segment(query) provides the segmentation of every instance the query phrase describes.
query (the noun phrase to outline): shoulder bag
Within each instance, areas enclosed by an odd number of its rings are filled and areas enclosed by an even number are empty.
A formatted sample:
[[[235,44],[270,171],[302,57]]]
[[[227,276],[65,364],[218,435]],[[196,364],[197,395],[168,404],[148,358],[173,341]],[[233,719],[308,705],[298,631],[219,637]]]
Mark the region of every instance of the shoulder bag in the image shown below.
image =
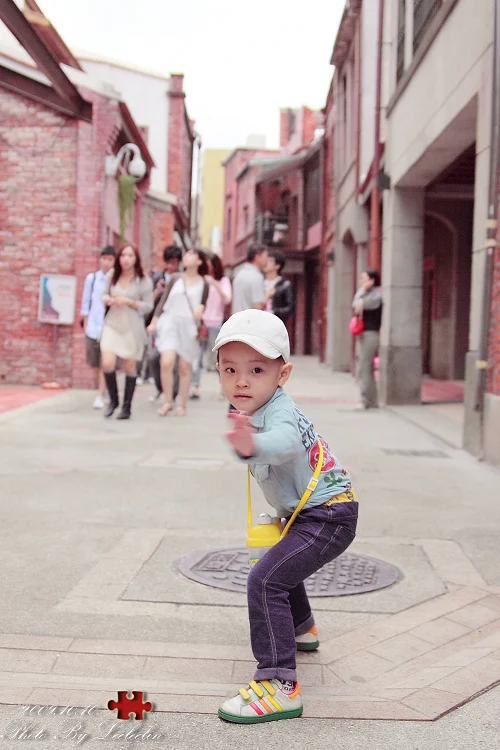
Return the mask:
[[[194,311],[191,302],[187,293],[186,287],[184,283],[184,293],[188,302],[194,321],[197,327],[197,340],[202,341],[208,340],[209,336],[209,332],[207,326],[201,321],[197,321],[194,316]],[[207,281],[203,278],[203,283],[204,285],[202,295],[201,304],[205,307],[208,298],[209,290],[209,285]]]
[[[358,337],[363,333],[364,329],[363,313],[362,310],[358,313],[353,313],[349,325],[350,332],[353,337]]]
[[[323,467],[324,455],[324,451],[321,438],[318,439],[319,451],[317,465],[305,491],[293,513],[286,525],[281,534],[281,540],[287,535],[290,528],[299,513],[303,508],[315,490]],[[252,528],[251,481],[251,476],[250,467],[247,468],[247,522],[248,528]]]

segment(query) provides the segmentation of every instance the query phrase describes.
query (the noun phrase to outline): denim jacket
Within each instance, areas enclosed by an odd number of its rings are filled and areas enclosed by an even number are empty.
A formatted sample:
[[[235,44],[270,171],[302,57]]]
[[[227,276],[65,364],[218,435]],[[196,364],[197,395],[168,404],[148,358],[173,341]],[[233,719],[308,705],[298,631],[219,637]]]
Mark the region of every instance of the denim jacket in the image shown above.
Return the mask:
[[[350,476],[331,452],[327,444],[297,407],[289,395],[280,386],[271,399],[253,414],[250,421],[257,432],[254,436],[255,454],[247,459],[241,459],[250,466],[251,473],[257,481],[268,503],[275,508],[279,517],[285,517],[291,514],[299,502],[312,476],[319,457],[319,439],[322,443],[324,452],[323,466],[317,486],[304,508],[311,508],[321,504],[332,497],[341,494],[351,488]]]

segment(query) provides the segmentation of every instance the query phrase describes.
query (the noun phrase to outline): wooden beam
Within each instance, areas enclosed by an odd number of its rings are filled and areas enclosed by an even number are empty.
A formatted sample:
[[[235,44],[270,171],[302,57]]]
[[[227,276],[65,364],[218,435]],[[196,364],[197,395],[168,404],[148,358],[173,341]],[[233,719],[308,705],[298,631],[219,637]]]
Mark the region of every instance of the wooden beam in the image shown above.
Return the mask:
[[[32,24],[45,27],[50,27],[50,21],[41,13],[32,11],[27,8],[23,8],[23,14],[28,21]]]
[[[84,110],[87,103],[81,96],[77,89],[62,70],[57,59],[52,52],[46,45],[13,0],[0,0],[0,18],[15,37],[36,63],[39,68],[48,78],[59,95],[66,103],[67,108],[72,111],[74,117],[80,117],[80,113]]]
[[[74,109],[68,105],[68,102],[64,99],[51,87],[0,65],[0,86],[42,104],[63,114],[70,117],[74,117]],[[90,123],[92,122],[92,107],[90,103],[86,102],[80,113],[78,118]]]

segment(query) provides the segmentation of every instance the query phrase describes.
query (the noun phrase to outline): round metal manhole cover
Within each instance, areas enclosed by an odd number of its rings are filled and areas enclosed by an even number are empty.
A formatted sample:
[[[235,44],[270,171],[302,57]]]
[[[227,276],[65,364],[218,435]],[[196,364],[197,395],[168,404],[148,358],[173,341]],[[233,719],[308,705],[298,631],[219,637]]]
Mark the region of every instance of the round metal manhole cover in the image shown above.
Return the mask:
[[[339,596],[369,592],[385,588],[395,583],[403,577],[401,571],[391,564],[368,556],[346,552],[338,558],[328,563],[304,582],[309,596],[314,597]],[[247,577],[249,572],[247,548],[220,548],[195,552],[181,559],[178,564],[179,571],[189,579],[209,586],[245,594]]]

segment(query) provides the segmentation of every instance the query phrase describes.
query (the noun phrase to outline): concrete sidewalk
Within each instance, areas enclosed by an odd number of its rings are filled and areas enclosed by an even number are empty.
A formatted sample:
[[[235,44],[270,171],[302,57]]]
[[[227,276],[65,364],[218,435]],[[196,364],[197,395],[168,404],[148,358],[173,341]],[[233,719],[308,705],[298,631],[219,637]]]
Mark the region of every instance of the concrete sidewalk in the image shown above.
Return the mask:
[[[192,404],[187,417],[159,419],[149,401],[150,387],[138,388],[131,422],[106,421],[91,409],[91,393],[71,392],[0,417],[2,503],[1,522],[0,702],[104,707],[119,689],[146,690],[157,711],[153,717],[182,743],[209,736],[214,746],[227,747],[244,729],[223,726],[213,714],[222,697],[249,680],[253,671],[244,595],[207,587],[184,578],[177,570],[176,560],[194,551],[243,544],[246,518],[245,469],[230,456],[221,436],[226,425],[224,402],[219,399],[216,376],[204,375],[201,402]],[[289,391],[351,472],[360,500],[360,521],[353,549],[387,561],[401,568],[404,578],[389,589],[352,596],[313,600],[323,643],[318,653],[299,656],[299,672],[305,698],[305,720],[251,729],[252,740],[278,737],[299,748],[324,726],[341,733],[341,742],[312,741],[312,747],[377,747],[412,747],[428,721],[455,709],[450,715],[425,728],[426,747],[442,747],[443,725],[459,738],[448,746],[478,748],[491,729],[498,739],[498,712],[491,714],[498,687],[465,708],[456,708],[500,681],[499,473],[388,411],[356,413],[357,391],[349,375],[334,375],[310,359],[296,360]],[[459,745],[466,716],[479,725],[466,744]],[[18,716],[18,707],[3,708],[3,716]],[[266,507],[256,498],[256,513]]]

